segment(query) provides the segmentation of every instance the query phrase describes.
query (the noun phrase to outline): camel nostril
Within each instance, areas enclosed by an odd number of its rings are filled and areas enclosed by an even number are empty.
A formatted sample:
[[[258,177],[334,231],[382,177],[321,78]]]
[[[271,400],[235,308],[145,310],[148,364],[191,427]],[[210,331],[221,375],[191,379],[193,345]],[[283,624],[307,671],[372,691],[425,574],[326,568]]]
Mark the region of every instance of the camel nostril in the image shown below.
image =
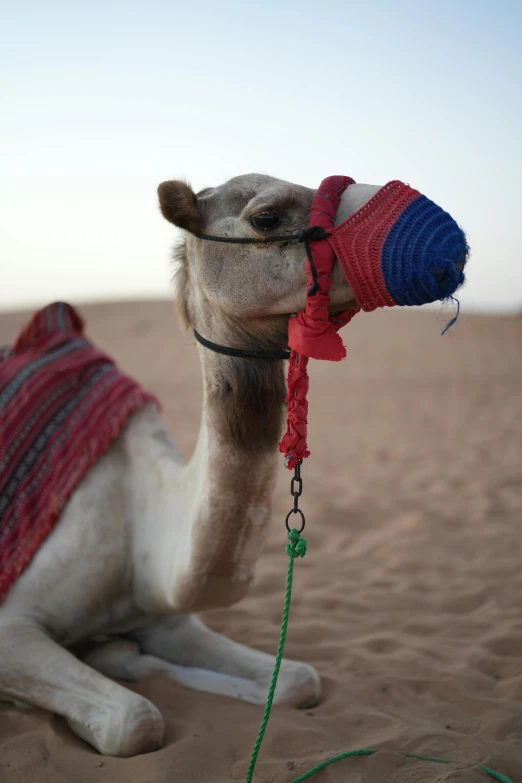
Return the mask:
[[[434,270],[433,274],[438,284],[440,285],[444,284],[447,279],[448,275],[448,269],[438,269]],[[467,253],[462,253],[456,261],[454,262],[456,267],[460,273],[463,273],[467,260]]]

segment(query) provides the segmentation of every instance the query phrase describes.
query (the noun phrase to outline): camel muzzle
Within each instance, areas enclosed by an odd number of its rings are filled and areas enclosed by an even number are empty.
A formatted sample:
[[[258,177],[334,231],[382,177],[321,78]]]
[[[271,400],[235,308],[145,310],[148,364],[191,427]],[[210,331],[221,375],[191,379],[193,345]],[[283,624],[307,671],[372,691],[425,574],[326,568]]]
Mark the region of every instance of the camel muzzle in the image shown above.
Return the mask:
[[[464,233],[450,215],[420,192],[399,181],[392,181],[379,190],[363,207],[342,223],[329,230],[328,240],[361,309],[367,311],[386,306],[414,306],[445,299],[453,294],[464,282],[464,268],[469,251]]]

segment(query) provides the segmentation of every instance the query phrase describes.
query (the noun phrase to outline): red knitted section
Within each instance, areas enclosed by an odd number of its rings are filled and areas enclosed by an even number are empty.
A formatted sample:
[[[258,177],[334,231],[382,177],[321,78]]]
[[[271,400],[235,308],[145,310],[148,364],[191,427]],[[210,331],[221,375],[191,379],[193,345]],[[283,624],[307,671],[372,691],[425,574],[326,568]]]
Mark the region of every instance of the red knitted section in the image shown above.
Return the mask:
[[[360,308],[365,311],[371,311],[382,306],[394,306],[395,302],[387,291],[381,267],[381,252],[386,238],[390,230],[407,207],[420,196],[419,192],[399,181],[391,181],[380,190],[363,207],[332,231],[332,236],[326,240],[335,253]]]
[[[318,291],[312,296],[307,296],[305,310],[290,318],[289,327],[289,345],[292,349],[289,363],[287,403],[288,407],[286,431],[279,446],[281,452],[285,454],[287,467],[292,470],[297,462],[309,456],[307,441],[307,425],[309,377],[307,373],[308,357],[338,361],[346,357],[346,351],[337,331],[356,315],[357,310],[330,317],[328,312],[330,283],[335,256],[333,248],[327,240],[310,242],[318,282]],[[342,176],[334,176],[324,179],[313,200],[309,217],[309,226],[320,226],[330,233],[335,225],[336,216],[342,193],[355,180]],[[306,265],[308,289],[314,284],[308,259]]]

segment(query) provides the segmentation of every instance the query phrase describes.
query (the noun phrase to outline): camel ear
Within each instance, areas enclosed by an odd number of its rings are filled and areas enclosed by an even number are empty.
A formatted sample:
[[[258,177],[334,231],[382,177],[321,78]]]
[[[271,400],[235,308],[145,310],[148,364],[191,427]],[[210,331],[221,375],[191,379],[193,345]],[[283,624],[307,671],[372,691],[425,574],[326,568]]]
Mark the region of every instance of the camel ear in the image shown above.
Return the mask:
[[[189,185],[181,181],[172,180],[161,183],[158,188],[158,192],[160,208],[163,215],[168,221],[179,227],[187,230],[192,233],[197,233],[200,226],[200,216],[198,210],[196,194],[192,190]]]

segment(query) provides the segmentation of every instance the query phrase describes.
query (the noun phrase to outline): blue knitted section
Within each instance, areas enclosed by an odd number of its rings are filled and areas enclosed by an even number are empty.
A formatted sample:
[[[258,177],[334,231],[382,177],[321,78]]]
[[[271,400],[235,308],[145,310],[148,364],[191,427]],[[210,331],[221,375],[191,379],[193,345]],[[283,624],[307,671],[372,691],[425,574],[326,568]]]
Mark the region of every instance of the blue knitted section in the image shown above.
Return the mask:
[[[397,305],[420,305],[449,297],[464,281],[464,275],[458,264],[463,268],[468,252],[468,247],[464,233],[450,215],[425,196],[420,196],[407,207],[392,227],[383,245],[381,256],[382,271],[387,289]]]

